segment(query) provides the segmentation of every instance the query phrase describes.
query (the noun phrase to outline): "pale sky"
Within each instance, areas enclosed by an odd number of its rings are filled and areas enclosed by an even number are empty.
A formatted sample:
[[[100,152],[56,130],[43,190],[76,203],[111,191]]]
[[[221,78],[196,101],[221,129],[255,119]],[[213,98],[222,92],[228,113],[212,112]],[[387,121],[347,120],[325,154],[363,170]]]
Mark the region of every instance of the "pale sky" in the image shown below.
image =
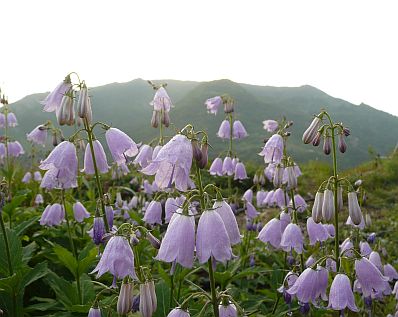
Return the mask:
[[[398,2],[393,0],[371,1],[362,0],[268,1],[166,0],[112,1],[70,0],[66,1],[48,0],[1,0],[0,86],[9,97],[10,101],[15,101],[28,94],[52,90],[70,71],[77,71],[90,87],[116,82],[125,82],[136,78],[153,79],[170,78],[184,80],[206,81],[225,78],[244,83],[277,86],[300,86],[306,84],[314,86],[335,97],[341,98],[356,104],[363,102],[381,110],[398,115],[398,95],[396,87],[398,83]]]

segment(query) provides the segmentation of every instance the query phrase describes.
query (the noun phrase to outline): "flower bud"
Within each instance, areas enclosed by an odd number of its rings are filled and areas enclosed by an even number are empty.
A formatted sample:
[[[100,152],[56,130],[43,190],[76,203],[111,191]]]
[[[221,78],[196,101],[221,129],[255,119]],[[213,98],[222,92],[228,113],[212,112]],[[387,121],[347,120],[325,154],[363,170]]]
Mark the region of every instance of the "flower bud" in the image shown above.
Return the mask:
[[[338,144],[339,150],[341,153],[345,153],[347,149],[347,145],[345,141],[345,137],[342,133],[341,135],[340,133],[339,138]]]
[[[277,165],[275,168],[273,179],[273,183],[275,187],[275,188],[279,188],[282,184],[283,180],[284,169],[281,165]]]
[[[133,313],[139,311],[140,297],[139,293],[138,295],[134,296],[132,302],[132,308],[131,310]]]
[[[366,213],[365,218],[365,223],[367,227],[369,227],[373,224],[372,223],[371,217],[369,213]]]
[[[196,141],[195,139],[191,141],[193,156],[196,162],[200,162],[200,161],[202,158],[202,153],[197,140]]]
[[[317,192],[315,196],[314,204],[312,208],[312,217],[315,222],[315,223],[319,223],[322,219],[322,211],[323,199],[324,193],[320,192]]]
[[[287,188],[289,189],[293,189],[297,187],[297,177],[294,168],[294,166],[289,166],[285,168],[285,173],[287,173]]]
[[[345,127],[344,129],[343,127],[343,133],[347,138],[350,134],[350,130],[349,129]]]
[[[58,142],[57,138],[56,133],[53,133],[52,136],[52,144],[55,148],[58,144]]]
[[[198,163],[199,168],[203,169],[204,168],[207,166],[208,162],[208,145],[207,143],[203,143],[201,147],[201,159]]]
[[[122,315],[126,315],[127,314],[131,311],[132,305],[133,295],[132,297],[133,284],[131,283],[123,283],[121,286],[119,295],[117,303],[117,310],[118,314]]]
[[[343,208],[343,189],[342,187],[338,187],[337,192],[337,198],[338,208],[337,208],[340,212]]]
[[[348,207],[349,215],[352,221],[355,225],[359,225],[361,223],[362,219],[362,215],[360,207],[358,203],[357,196],[358,195],[354,192],[349,192],[348,195]]]
[[[154,128],[157,128],[159,124],[158,113],[158,112],[154,110],[152,114],[151,122],[151,126]]]
[[[78,116],[83,119],[87,117],[88,111],[88,110],[92,111],[89,108],[89,99],[87,86],[84,83],[83,86],[80,91],[77,107]]]
[[[142,284],[140,284],[140,297],[139,310],[142,316],[143,317],[152,317],[153,313],[156,311],[157,307],[157,300],[155,290],[154,282],[153,281],[149,281]]]
[[[65,124],[70,126],[74,124],[75,116],[73,104],[73,98],[69,95],[64,95],[61,101],[61,104],[56,113],[57,121],[60,126],[65,125]]]
[[[170,121],[169,112],[165,111],[162,111],[162,116],[161,120],[162,124],[166,127],[169,127],[170,123]]]
[[[304,133],[302,137],[302,141],[306,144],[308,144],[313,141],[318,131],[321,121],[322,120],[318,117],[315,117],[308,128],[307,129]]]
[[[319,146],[322,134],[319,132],[318,131],[314,138],[312,142],[313,146]]]
[[[328,134],[324,139],[323,150],[326,155],[329,155],[331,152],[332,141],[330,136]]]
[[[94,307],[91,307],[88,314],[88,317],[99,317],[103,316],[101,314],[101,309],[97,307],[98,308]]]
[[[147,232],[146,237],[146,238],[155,249],[159,249],[160,247],[160,243],[159,239],[156,238],[151,232]]]
[[[227,113],[232,113],[234,110],[234,102],[232,98],[228,98],[228,100],[224,102],[224,112]]]
[[[323,202],[322,207],[322,216],[325,221],[330,221],[332,218],[334,214],[334,198],[333,191],[326,189],[324,192]]]

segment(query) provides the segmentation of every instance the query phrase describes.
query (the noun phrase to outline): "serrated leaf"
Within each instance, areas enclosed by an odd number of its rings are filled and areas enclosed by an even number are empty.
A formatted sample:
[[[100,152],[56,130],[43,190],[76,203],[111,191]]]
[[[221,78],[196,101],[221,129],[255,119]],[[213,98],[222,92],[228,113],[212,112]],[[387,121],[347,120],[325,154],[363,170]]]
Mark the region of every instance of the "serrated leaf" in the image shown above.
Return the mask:
[[[22,262],[23,255],[21,242],[19,238],[14,231],[7,228],[6,231],[10,251],[11,263],[12,268],[13,266],[14,273],[22,265],[23,261]],[[9,268],[7,255],[5,242],[3,234],[0,234],[0,275],[6,276],[10,274],[8,268]]]
[[[14,196],[10,202],[3,207],[3,211],[8,214],[6,215],[12,216],[12,215],[14,211],[17,207],[21,206],[22,202],[27,198],[27,195],[25,193],[24,195]]]
[[[22,222],[16,226],[15,225],[14,230],[18,236],[20,236],[31,226],[39,221],[40,217],[41,216],[35,216],[26,221]]]
[[[54,252],[57,256],[61,263],[76,277],[78,272],[78,264],[75,258],[71,252],[65,248],[59,245],[55,245],[53,248]]]

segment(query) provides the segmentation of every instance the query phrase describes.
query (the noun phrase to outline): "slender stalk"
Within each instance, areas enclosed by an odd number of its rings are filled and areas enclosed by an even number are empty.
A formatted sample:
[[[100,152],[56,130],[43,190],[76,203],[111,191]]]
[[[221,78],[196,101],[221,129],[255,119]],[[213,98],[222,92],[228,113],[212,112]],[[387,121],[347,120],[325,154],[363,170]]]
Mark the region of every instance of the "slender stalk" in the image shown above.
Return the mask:
[[[164,144],[163,131],[162,114],[164,110],[161,110],[159,113],[159,119],[160,123],[159,132],[159,145],[163,146]]]
[[[213,269],[212,260],[211,256],[208,261],[208,266],[210,285],[213,310],[214,317],[219,317],[218,305],[217,300],[217,295],[216,291],[214,274]],[[204,194],[201,176],[200,169],[198,165],[196,163],[196,171],[198,186],[200,198],[201,211],[202,213],[205,209],[205,205]]]
[[[4,239],[5,243],[7,259],[8,267],[10,276],[14,274],[11,261],[11,256],[9,243],[8,238],[6,231],[5,225],[3,219],[2,213],[0,211],[0,223]]]
[[[102,215],[104,221],[105,227],[107,232],[111,231],[110,230],[105,210],[105,206],[102,187],[99,174],[95,155],[93,143],[92,130],[88,121],[85,117],[84,119],[84,123],[88,137],[88,140],[92,157],[93,164],[94,168],[96,183],[99,197],[101,205]]]
[[[230,125],[230,132],[229,145],[228,154],[231,158],[232,160],[233,152],[233,121],[232,114],[230,113],[228,114],[228,118]],[[230,197],[232,194],[232,176],[228,176],[228,193]]]
[[[61,202],[64,209],[65,214],[65,218],[67,225],[68,236],[69,238],[72,251],[74,257],[75,257],[77,264],[78,262],[77,251],[72,237],[70,223],[69,218],[66,207],[64,191],[62,188],[61,193]],[[80,277],[76,271],[76,280],[77,288],[79,299],[80,304],[82,304],[82,295],[80,281]]]
[[[293,211],[293,223],[297,224],[298,226],[298,220],[296,208],[294,197],[294,191],[295,190],[291,189],[291,196]],[[301,271],[303,272],[305,270],[304,261],[303,253],[301,253],[300,256],[300,263]]]

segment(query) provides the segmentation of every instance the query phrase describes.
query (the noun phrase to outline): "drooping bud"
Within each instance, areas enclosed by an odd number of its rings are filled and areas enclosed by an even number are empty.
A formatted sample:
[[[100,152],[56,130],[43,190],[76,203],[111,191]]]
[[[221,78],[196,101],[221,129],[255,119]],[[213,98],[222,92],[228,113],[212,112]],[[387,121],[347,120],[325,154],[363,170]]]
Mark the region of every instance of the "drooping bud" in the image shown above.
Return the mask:
[[[106,232],[103,218],[101,217],[96,216],[94,219],[93,230],[93,240],[96,245],[103,243],[103,239],[104,235]]]
[[[169,112],[165,111],[162,111],[161,120],[162,124],[166,127],[169,127],[170,123],[170,119]]]
[[[347,145],[345,141],[345,137],[342,133],[341,135],[340,133],[339,138],[338,144],[339,150],[341,153],[345,153],[347,149]]]
[[[155,249],[159,249],[160,247],[160,243],[159,239],[156,238],[151,232],[147,232],[146,237],[146,238]]]
[[[97,307],[91,307],[88,314],[88,317],[100,317],[102,316],[101,311],[101,309]]]
[[[360,207],[358,203],[357,196],[356,192],[349,192],[348,195],[348,207],[349,215],[352,221],[355,225],[359,225],[361,223],[362,219],[362,213]]]
[[[199,167],[200,168],[202,169],[206,167],[208,163],[208,144],[207,142],[203,144],[202,143],[201,150],[201,160],[197,163]]]
[[[132,294],[133,284],[131,283],[123,283],[121,286],[119,295],[117,303],[117,310],[118,314],[122,315],[126,315],[127,314],[131,311],[132,305],[133,296]]]
[[[286,166],[285,172],[287,175],[287,188],[289,189],[293,189],[297,187],[297,177],[295,171],[294,166],[288,166],[287,168]]]
[[[154,110],[152,114],[151,122],[151,126],[154,128],[157,128],[159,124],[158,112]]]
[[[323,199],[324,193],[320,192],[317,192],[315,196],[314,204],[312,208],[312,217],[315,222],[318,223],[322,220],[322,211]]]
[[[73,104],[73,98],[69,95],[64,95],[61,101],[61,106],[57,109],[56,114],[58,124],[62,126],[63,125],[70,125],[70,126],[74,124],[75,116]]]
[[[323,202],[322,207],[322,215],[324,220],[326,221],[330,221],[332,218],[334,214],[334,200],[333,191],[326,189],[324,192]]]
[[[343,188],[339,186],[337,189],[337,202],[338,206],[337,207],[339,208],[337,208],[340,212],[343,208]]]
[[[313,141],[318,131],[321,121],[321,119],[320,118],[316,116],[313,120],[310,125],[304,133],[302,137],[302,141],[306,144],[308,144]]]
[[[350,134],[350,132],[349,128],[345,128],[347,127],[343,128],[343,133],[347,138]]]
[[[232,113],[234,110],[234,101],[233,99],[229,97],[230,98],[226,98],[228,99],[224,101],[224,112],[227,113]]]
[[[87,118],[89,103],[89,99],[87,86],[86,86],[84,82],[83,85],[80,91],[77,107],[77,112],[79,117],[83,119],[83,118]]]
[[[198,141],[195,139],[194,138],[191,142],[192,147],[193,157],[197,163],[201,161],[202,157],[202,154]]]
[[[142,316],[143,317],[152,317],[153,313],[156,311],[157,307],[157,300],[155,290],[154,282],[153,281],[149,281],[142,284],[140,284],[140,297],[139,310]]]
[[[312,142],[313,146],[318,146],[320,143],[321,138],[322,134],[319,132],[318,131],[314,138]]]
[[[273,179],[273,183],[275,187],[275,188],[279,188],[282,184],[283,180],[284,168],[280,165],[278,164],[275,168]]]
[[[56,133],[53,133],[52,136],[52,144],[55,148],[58,144],[58,142]]]
[[[324,139],[323,150],[326,155],[329,155],[331,152],[332,141],[330,136],[328,135],[326,135]]]

